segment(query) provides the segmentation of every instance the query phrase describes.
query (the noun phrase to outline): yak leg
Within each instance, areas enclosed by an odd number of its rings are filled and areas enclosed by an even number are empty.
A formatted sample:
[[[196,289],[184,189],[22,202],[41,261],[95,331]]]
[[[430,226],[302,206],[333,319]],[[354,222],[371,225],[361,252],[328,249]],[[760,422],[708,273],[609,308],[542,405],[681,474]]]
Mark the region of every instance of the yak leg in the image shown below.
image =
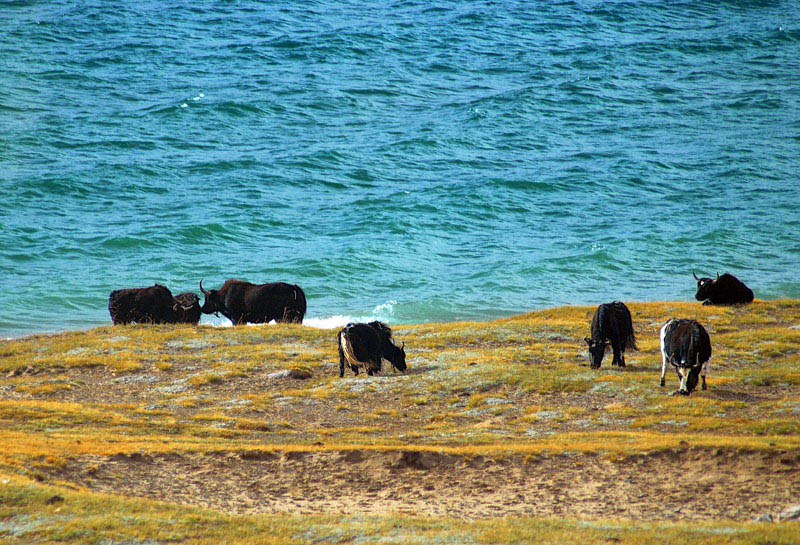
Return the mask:
[[[707,390],[706,377],[707,374],[710,370],[711,364],[711,360],[709,359],[708,361],[704,363],[701,369],[701,374],[702,384],[701,389],[703,390]]]
[[[616,365],[621,367],[625,367],[624,358],[621,352],[619,342],[612,342],[613,356],[612,365]]]
[[[663,387],[665,386],[665,377],[667,365],[667,360],[665,348],[664,332],[662,328],[660,342],[660,348],[662,357],[662,361],[660,381],[660,386]]]
[[[341,344],[339,344],[339,350],[338,348],[339,356],[339,375],[341,379],[344,376],[345,364],[345,356],[341,346]]]
[[[370,364],[374,365],[375,361],[373,360],[372,362],[368,362],[367,367],[367,371],[369,376],[373,376],[379,373],[380,371],[380,364],[379,364],[373,368]],[[376,361],[380,362],[380,358]]]

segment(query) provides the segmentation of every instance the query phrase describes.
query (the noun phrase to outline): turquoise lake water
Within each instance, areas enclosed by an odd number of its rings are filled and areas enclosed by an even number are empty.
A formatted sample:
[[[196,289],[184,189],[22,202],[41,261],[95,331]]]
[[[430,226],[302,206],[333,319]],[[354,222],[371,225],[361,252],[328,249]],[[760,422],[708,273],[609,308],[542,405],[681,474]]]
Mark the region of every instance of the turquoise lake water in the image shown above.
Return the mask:
[[[298,283],[307,291],[309,324],[334,327],[350,319],[379,318],[395,323],[495,318],[548,306],[626,300],[694,300],[693,270],[706,275],[728,271],[745,281],[759,298],[800,297],[800,9],[795,1],[342,2],[201,2],[171,7],[162,2],[12,1],[0,3],[0,337],[108,325],[107,296],[112,289],[163,283],[175,293],[220,285],[227,278]]]

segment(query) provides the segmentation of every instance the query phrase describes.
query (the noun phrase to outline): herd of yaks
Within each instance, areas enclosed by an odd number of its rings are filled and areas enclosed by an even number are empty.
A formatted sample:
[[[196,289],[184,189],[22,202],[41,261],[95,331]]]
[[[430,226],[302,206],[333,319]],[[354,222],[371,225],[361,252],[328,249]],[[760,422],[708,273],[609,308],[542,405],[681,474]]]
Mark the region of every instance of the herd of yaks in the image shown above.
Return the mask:
[[[307,308],[305,294],[299,286],[281,282],[257,284],[232,279],[226,281],[219,290],[205,290],[200,280],[200,290],[206,298],[201,308],[197,294],[188,291],[173,297],[168,287],[158,284],[150,287],[115,290],[110,293],[108,306],[113,324],[144,323],[181,323],[198,324],[201,314],[221,313],[234,324],[279,322],[302,323]],[[660,331],[662,362],[660,385],[664,387],[667,362],[674,367],[680,380],[680,386],[676,393],[689,395],[700,381],[703,390],[707,389],[706,376],[710,367],[711,349],[710,338],[704,327],[694,319],[672,319],[667,321]],[[381,372],[382,360],[386,358],[399,372],[406,369],[404,345],[398,346],[394,343],[390,327],[381,321],[367,323],[350,323],[339,331],[337,337],[340,378],[348,367],[357,375],[362,368],[370,375]],[[599,368],[608,345],[613,349],[612,365],[625,366],[624,352],[628,348],[637,349],[630,311],[624,303],[617,301],[599,305],[591,322],[591,336],[584,337],[589,349],[590,368]],[[754,297],[752,291],[732,274],[717,275],[715,279],[698,277],[693,273],[697,283],[696,299],[704,304],[726,305],[751,303]]]

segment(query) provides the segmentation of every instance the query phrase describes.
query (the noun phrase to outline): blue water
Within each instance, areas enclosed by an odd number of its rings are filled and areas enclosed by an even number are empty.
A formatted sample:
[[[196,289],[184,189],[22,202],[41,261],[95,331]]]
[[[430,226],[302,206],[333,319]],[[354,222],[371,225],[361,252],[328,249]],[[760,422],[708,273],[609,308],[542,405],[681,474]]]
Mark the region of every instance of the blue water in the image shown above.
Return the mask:
[[[800,9],[795,1],[340,2],[198,2],[169,7],[163,2],[16,1],[0,2],[0,336],[90,327],[110,323],[106,300],[111,289],[164,283],[177,292],[220,285],[227,278],[298,283],[306,290],[310,323],[333,325],[353,317],[380,317],[393,323],[492,318],[559,304],[590,304],[612,300],[693,300],[693,273],[732,272],[751,286],[759,298],[800,297]]]

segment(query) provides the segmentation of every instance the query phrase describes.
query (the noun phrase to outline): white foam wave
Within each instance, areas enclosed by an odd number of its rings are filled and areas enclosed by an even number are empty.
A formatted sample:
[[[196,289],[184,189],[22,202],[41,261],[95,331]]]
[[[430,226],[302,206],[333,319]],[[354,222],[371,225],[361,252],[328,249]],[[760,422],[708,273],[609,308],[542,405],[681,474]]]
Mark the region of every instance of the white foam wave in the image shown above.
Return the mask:
[[[200,320],[200,324],[205,325],[210,325],[214,327],[230,327],[233,325],[231,321],[221,315],[209,315],[203,314]]]
[[[398,301],[390,300],[386,302],[378,305],[369,314],[358,316],[338,315],[311,317],[306,317],[303,321],[304,325],[321,329],[331,329],[340,328],[352,322],[365,322],[378,321],[391,322],[394,317],[394,307]]]
[[[351,316],[336,315],[334,316],[308,317],[303,320],[303,325],[319,329],[337,329],[342,327],[351,322],[360,321],[356,318]]]
[[[352,322],[361,322],[382,321],[392,323],[394,316],[394,307],[398,301],[390,300],[378,305],[368,314],[359,316],[341,315],[319,316],[306,316],[303,321],[303,325],[319,329],[338,329]],[[206,315],[202,315],[200,323],[204,325],[209,325],[213,327],[230,327],[234,324],[222,315]],[[250,324],[253,325],[264,325],[262,324]],[[270,322],[271,325],[276,322]]]

